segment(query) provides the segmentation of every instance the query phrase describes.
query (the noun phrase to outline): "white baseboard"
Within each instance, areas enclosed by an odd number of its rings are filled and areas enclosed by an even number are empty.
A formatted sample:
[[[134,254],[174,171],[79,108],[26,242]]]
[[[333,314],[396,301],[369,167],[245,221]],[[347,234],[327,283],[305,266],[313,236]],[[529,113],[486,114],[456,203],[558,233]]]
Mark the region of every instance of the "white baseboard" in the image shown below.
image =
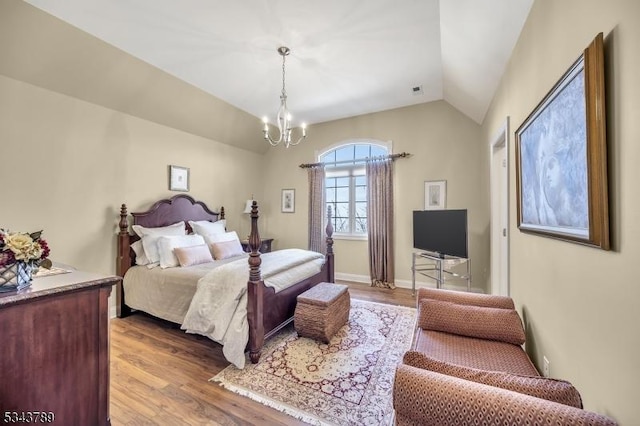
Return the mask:
[[[350,274],[335,272],[335,279],[340,280],[353,282],[369,284],[371,283],[371,279],[367,276],[360,275]]]

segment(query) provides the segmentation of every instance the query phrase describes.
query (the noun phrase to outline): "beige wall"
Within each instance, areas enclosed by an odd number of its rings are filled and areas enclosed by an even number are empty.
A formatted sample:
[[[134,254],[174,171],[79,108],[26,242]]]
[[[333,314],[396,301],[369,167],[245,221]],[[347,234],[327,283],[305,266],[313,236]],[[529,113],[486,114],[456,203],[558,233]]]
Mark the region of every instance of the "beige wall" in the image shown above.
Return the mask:
[[[528,348],[537,365],[541,367],[543,355],[549,359],[551,376],[571,380],[582,394],[586,408],[610,415],[624,425],[638,424],[637,387],[640,380],[638,357],[640,350],[640,311],[637,306],[640,295],[640,287],[632,265],[640,259],[640,228],[639,224],[640,199],[638,195],[640,144],[640,82],[640,56],[637,51],[640,38],[640,1],[536,0],[483,127],[484,136],[487,143],[509,114],[511,121],[510,145],[514,144],[513,133],[552,86],[599,32],[604,32],[605,43],[611,227],[613,250],[609,252],[551,239],[520,233],[516,226],[515,186],[511,184],[511,292],[526,321],[529,339]],[[511,150],[511,182],[515,182],[514,154]]]
[[[224,204],[230,229],[246,232],[249,225],[241,213],[247,193],[262,196],[260,192],[261,155],[210,140],[40,88],[0,75],[0,226],[16,231],[33,231],[43,229],[51,248],[52,259],[81,269],[110,274],[115,274],[115,236],[120,205],[126,202],[130,212],[148,208],[152,201],[177,194],[168,190],[168,164],[190,167],[190,195],[216,209]]]
[[[310,126],[309,137],[300,145],[287,150],[282,147],[271,148],[266,155],[265,194],[269,209],[266,213],[270,233],[280,246],[307,247],[308,190],[306,170],[300,169],[298,164],[316,161],[316,154],[339,142],[357,139],[369,139],[393,142],[393,153],[410,152],[412,157],[396,160],[394,173],[396,277],[401,285],[409,285],[411,278],[412,228],[412,211],[424,208],[424,180],[447,180],[447,208],[469,208],[470,256],[472,260],[473,286],[485,290],[489,264],[488,205],[480,175],[484,155],[479,126],[445,102],[440,101]],[[367,241],[335,240],[336,272],[369,278]],[[296,214],[280,213],[279,200],[281,188],[296,188]],[[431,281],[422,277],[423,282]]]

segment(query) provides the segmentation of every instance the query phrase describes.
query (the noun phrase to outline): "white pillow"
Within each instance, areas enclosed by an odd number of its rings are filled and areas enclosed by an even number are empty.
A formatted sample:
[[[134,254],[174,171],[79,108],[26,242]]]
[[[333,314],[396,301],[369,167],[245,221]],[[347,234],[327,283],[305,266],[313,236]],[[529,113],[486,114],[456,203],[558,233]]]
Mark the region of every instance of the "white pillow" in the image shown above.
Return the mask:
[[[158,238],[157,242],[160,261],[160,267],[163,268],[175,267],[179,265],[178,259],[174,253],[174,248],[188,247],[205,244],[204,238],[199,235],[183,235],[179,236],[162,236]]]
[[[138,240],[131,244],[131,247],[136,255],[135,260],[136,265],[148,265],[150,262],[145,253],[142,245],[142,241]]]
[[[237,240],[239,243],[239,237],[235,231],[232,231],[223,233],[208,234],[204,235],[205,242],[210,246],[214,243],[233,241]]]
[[[194,234],[205,235],[222,233],[226,233],[226,220],[222,219],[215,222],[205,221],[188,221]]]
[[[149,261],[148,267],[156,266],[160,259],[158,251],[157,242],[158,238],[162,236],[169,236],[186,235],[185,223],[181,221],[165,227],[147,228],[140,225],[133,225],[132,228],[136,234],[140,235],[145,254]]]

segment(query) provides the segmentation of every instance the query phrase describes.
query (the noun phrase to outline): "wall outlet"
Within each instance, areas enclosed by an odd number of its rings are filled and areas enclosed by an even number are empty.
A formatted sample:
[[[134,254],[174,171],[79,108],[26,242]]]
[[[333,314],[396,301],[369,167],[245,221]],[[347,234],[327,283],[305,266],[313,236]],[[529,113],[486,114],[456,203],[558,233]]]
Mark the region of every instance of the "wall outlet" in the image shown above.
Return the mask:
[[[545,357],[547,356],[543,356],[543,376],[545,377],[549,377],[550,373],[550,367],[549,360]]]

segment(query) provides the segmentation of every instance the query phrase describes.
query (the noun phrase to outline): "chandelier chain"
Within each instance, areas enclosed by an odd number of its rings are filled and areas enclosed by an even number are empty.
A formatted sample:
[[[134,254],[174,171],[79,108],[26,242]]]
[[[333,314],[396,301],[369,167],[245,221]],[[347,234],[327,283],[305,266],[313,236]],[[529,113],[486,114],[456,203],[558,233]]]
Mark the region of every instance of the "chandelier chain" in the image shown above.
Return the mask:
[[[285,81],[285,63],[286,55],[282,55],[282,96],[286,98]]]

